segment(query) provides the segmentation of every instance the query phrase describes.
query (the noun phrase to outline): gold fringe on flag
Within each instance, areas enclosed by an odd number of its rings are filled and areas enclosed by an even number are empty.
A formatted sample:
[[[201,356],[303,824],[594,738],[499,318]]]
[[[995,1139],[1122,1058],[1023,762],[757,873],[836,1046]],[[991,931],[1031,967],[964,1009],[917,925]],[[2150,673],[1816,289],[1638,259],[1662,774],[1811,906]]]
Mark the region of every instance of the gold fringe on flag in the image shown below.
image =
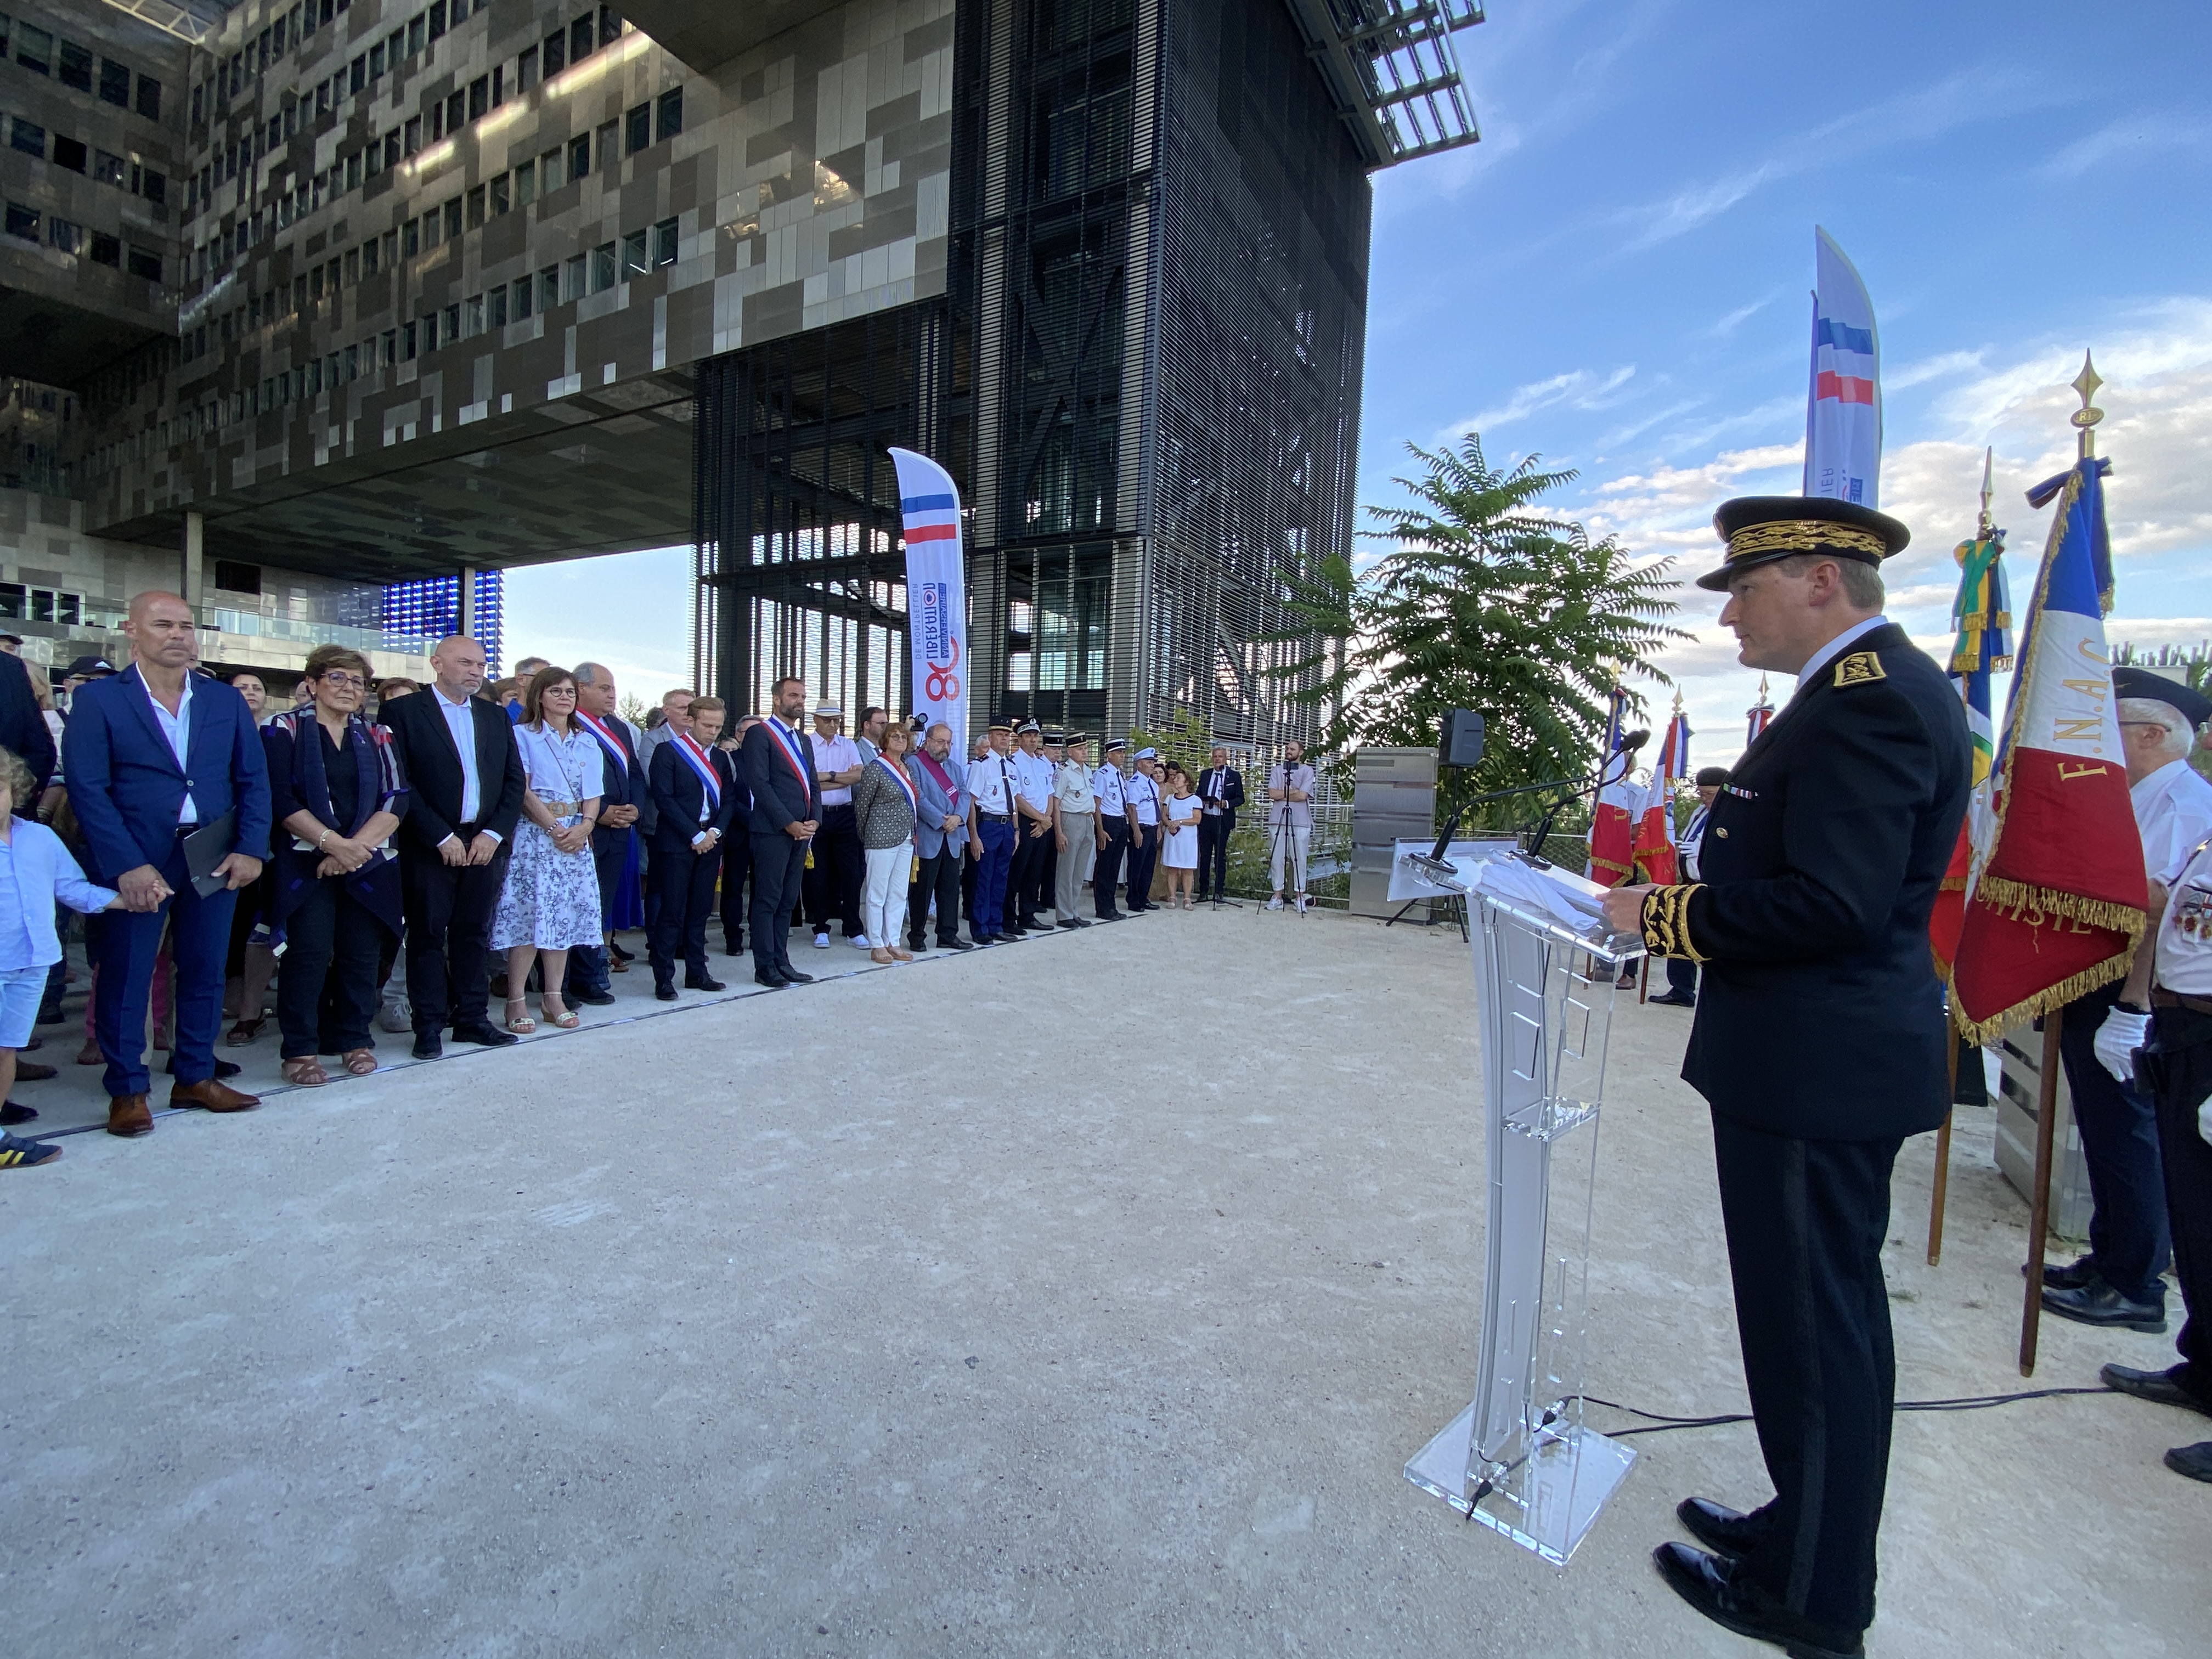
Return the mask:
[[[2124,947],[2112,956],[1981,1021],[1973,1020],[1966,1013],[1958,994],[1955,962],[1946,978],[1954,1023],[1960,1036],[1971,1043],[1983,1044],[1996,1040],[2002,1034],[2127,975],[2148,923],[2145,913],[2127,907],[1985,875],[1978,885],[1973,901],[2015,915],[2032,909],[2124,936]]]

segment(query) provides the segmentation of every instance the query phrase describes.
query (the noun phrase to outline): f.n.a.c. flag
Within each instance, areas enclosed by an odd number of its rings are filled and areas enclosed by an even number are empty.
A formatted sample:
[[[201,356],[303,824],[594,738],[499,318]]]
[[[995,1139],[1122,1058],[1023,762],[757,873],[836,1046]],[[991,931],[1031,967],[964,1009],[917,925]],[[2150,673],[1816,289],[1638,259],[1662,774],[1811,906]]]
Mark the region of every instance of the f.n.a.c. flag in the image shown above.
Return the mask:
[[[2104,623],[2112,588],[2100,489],[2106,462],[2091,457],[2029,495],[2034,505],[2061,497],[2023,634],[2019,665],[1992,775],[1994,823],[1990,846],[1977,860],[1950,983],[1958,1025],[1969,1040],[1981,1042],[2124,975],[2145,924],[2147,882],[2118,726]]]
[[[1865,286],[1849,259],[1826,231],[1816,227],[1816,282],[1802,494],[1877,506],[1882,433],[1878,339],[1874,313]]]
[[[950,475],[937,463],[912,451],[891,447],[901,497],[907,568],[907,592],[912,668],[911,711],[949,726],[963,753],[969,738],[964,559],[958,491]]]

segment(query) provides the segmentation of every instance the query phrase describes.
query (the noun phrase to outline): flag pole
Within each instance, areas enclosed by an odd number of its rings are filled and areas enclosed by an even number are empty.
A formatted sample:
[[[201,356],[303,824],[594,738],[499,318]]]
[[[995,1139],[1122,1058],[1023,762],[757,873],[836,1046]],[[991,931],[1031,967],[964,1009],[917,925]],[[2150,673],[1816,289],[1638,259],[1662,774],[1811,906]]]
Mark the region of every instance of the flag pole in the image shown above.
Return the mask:
[[[1932,1188],[1926,1259],[1929,1266],[1940,1265],[1948,1194],[1948,1184],[1960,1060],[1960,1048],[1964,1037],[1957,1025],[1956,1012],[1947,993],[1946,1002],[1947,1047],[1947,1087],[1945,1115],[1938,1131]],[[1986,542],[1996,534],[1991,509],[1993,495],[1993,447],[1985,446],[1984,472],[1979,499],[1977,541]]]
[[[2053,1153],[2057,1076],[2063,1062],[2060,1046],[2064,1006],[2054,1006],[2044,1018],[2039,1096],[2035,1168],[2020,1355],[2021,1376],[2033,1376],[2037,1357],[2048,1218],[2049,1187]],[[2094,457],[2094,428],[2105,414],[2092,403],[2095,392],[2104,383],[2094,369],[2092,357],[2086,352],[2083,369],[2072,384],[2083,406],[2069,417],[2079,434],[2077,459],[2084,462]]]

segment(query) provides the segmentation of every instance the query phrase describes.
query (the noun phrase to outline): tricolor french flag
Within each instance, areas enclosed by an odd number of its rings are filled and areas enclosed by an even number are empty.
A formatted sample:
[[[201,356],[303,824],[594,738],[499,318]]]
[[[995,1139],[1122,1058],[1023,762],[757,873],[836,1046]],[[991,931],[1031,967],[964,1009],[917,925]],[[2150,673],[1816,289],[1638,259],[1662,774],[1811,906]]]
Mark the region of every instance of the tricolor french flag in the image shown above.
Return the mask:
[[[901,501],[904,539],[908,544],[957,539],[960,534],[959,506],[956,493],[902,495]]]
[[[1877,506],[1882,429],[1879,375],[1879,343],[1870,298],[1854,266],[1826,231],[1816,227],[1816,280],[1807,438],[1802,494]]]

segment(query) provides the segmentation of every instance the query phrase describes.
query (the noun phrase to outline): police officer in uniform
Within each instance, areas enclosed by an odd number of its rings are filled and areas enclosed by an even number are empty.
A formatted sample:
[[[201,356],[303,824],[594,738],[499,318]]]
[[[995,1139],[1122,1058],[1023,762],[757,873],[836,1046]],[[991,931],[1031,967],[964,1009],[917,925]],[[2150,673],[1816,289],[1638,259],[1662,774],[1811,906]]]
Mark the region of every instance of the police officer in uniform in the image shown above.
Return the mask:
[[[1075,732],[1066,735],[1054,782],[1054,841],[1057,854],[1054,890],[1054,921],[1066,930],[1087,927],[1091,922],[1079,915],[1076,907],[1095,853],[1096,803],[1090,769],[1086,763],[1088,737]]]
[[[2109,1388],[2212,1418],[2212,836],[2191,848],[2178,873],[2151,893],[2150,948],[2140,948],[2118,1006],[2148,1006],[2147,1039],[2131,1055],[2135,1082],[2148,1092],[2154,1106],[2175,1270],[2185,1309],[2178,1365],[2155,1370],[2107,1364],[2100,1375]],[[2169,1449],[2163,1459],[2167,1468],[2194,1480],[2212,1482],[2212,1440]]]
[[[1018,750],[1011,757],[1015,779],[1018,842],[1011,859],[1006,901],[1007,925],[1000,931],[1012,935],[1051,931],[1052,924],[1039,915],[1041,904],[1049,903],[1049,891],[1042,886],[1047,870],[1047,855],[1051,849],[1053,765],[1042,755],[1042,726],[1033,719],[1024,720],[1018,731]]]
[[[1893,1164],[1905,1136],[1938,1127],[1945,1114],[1947,1023],[1928,944],[1928,921],[1967,806],[1972,767],[1962,703],[1942,671],[1883,617],[1880,562],[1908,543],[1906,526],[1869,507],[1826,498],[1764,497],[1728,501],[1715,516],[1726,561],[1698,585],[1729,593],[1720,620],[1737,634],[1744,665],[1799,676],[1792,700],[1747,751],[1712,807],[1702,842],[1699,882],[1615,888],[1603,901],[1607,921],[1661,954],[1698,963],[1702,980],[1682,1074],[1709,1102],[1747,1393],[1776,1498],[1748,1515],[1693,1497],[1677,1508],[1682,1524],[1715,1553],[1668,1542],[1654,1556],[1668,1584],[1713,1621],[1809,1659],[1858,1656],[1875,1610],[1877,1535],[1888,1460],[1895,1372],[1881,1262]]]
[[[1126,800],[1126,775],[1120,763],[1127,748],[1122,738],[1113,738],[1103,743],[1102,764],[1091,774],[1091,782],[1096,812],[1094,834],[1097,855],[1092,874],[1095,915],[1099,921],[1115,921],[1125,918],[1115,898],[1125,858],[1129,853],[1134,819]]]
[[[976,944],[988,945],[1020,936],[1003,924],[1009,892],[1009,869],[1015,846],[1015,811],[1018,796],[1016,775],[1007,752],[1012,724],[995,718],[989,726],[989,748],[967,769],[970,798],[970,846],[977,849],[975,890],[970,909],[970,934]]]
[[[1133,915],[1156,908],[1149,894],[1161,847],[1160,812],[1161,793],[1153,771],[1158,751],[1148,746],[1136,752],[1136,769],[1124,781],[1124,795],[1130,809],[1133,828],[1127,890],[1127,910]]]

